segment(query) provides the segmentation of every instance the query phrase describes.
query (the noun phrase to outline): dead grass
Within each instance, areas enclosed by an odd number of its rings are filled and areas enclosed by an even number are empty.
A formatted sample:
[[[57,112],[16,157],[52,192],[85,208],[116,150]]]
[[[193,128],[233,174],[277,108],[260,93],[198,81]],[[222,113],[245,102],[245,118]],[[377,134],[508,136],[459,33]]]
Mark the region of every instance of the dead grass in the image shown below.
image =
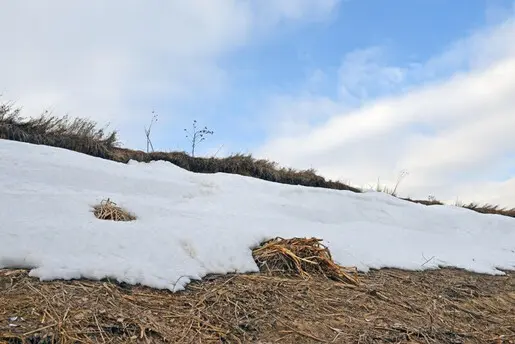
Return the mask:
[[[310,278],[314,275],[320,275],[338,281],[355,285],[359,284],[356,268],[348,268],[337,265],[333,260],[328,248],[321,243],[322,239],[314,238],[300,238],[284,239],[279,237],[263,243],[260,247],[253,250],[253,256],[261,271],[272,273],[278,273],[282,275],[289,275],[293,274],[302,276],[304,278]]]
[[[500,206],[496,205],[486,204],[482,205],[475,203],[471,203],[467,204],[463,204],[459,206],[481,213],[486,214],[495,214],[507,216],[511,217],[515,217],[515,208],[501,208]]]
[[[0,270],[0,342],[9,343],[199,343],[453,343],[515,343],[515,277],[512,272],[505,276],[488,276],[452,269],[417,272],[384,269],[359,276],[363,283],[354,287],[327,279],[289,277],[267,274],[209,276],[202,281],[190,284],[186,291],[175,293],[138,286],[121,285],[108,281],[91,281],[83,280],[42,282],[29,276],[26,270]]]
[[[290,168],[279,167],[277,163],[264,159],[256,159],[250,155],[237,154],[222,158],[193,157],[184,152],[154,152],[148,153],[141,151],[119,148],[113,149],[113,155],[112,159],[116,161],[126,163],[131,160],[142,162],[147,162],[159,160],[166,161],[178,166],[189,171],[200,173],[226,173],[235,174],[257,178],[268,181],[292,185],[298,185],[327,188],[341,190],[348,190],[354,192],[360,192],[359,189],[350,186],[340,182],[328,180],[316,174],[316,170],[298,170]]]
[[[108,198],[108,199],[101,201],[101,203],[93,207],[93,212],[95,216],[99,219],[103,220],[120,221],[131,221],[136,220],[136,216],[132,214],[126,210],[120,207],[115,203]]]
[[[112,149],[118,144],[117,135],[115,131],[106,134],[104,129],[98,129],[96,123],[88,119],[79,118],[71,119],[66,116],[60,118],[53,116],[47,112],[40,116],[28,119],[24,118],[20,115],[21,111],[19,108],[15,108],[12,103],[4,103],[0,105],[0,139],[4,139],[29,143],[63,148],[102,158],[110,158]]]
[[[408,198],[399,198],[410,202],[421,204],[428,206],[433,205],[443,205],[443,203],[437,200],[420,200]]]

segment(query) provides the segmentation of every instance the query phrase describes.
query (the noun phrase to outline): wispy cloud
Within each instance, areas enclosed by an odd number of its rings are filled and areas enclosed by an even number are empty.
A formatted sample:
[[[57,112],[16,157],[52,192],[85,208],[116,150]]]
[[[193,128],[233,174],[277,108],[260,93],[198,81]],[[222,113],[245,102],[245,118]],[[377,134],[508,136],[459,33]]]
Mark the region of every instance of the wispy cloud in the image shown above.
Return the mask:
[[[380,95],[384,95],[396,91],[405,80],[406,69],[404,68],[388,65],[385,56],[384,50],[380,47],[372,47],[353,51],[345,56],[339,70],[338,75],[340,96],[346,101],[355,104],[359,104],[370,100]]]
[[[135,129],[139,133],[148,120],[152,105],[165,103],[168,114],[161,113],[161,121],[165,116],[172,117],[178,105],[185,102],[202,102],[225,91],[228,75],[218,64],[220,57],[269,34],[276,25],[285,22],[296,22],[323,18],[337,6],[338,0],[276,0],[272,1],[230,0],[149,1],[134,0],[124,1],[115,0],[111,1],[95,0],[84,2],[53,0],[39,4],[26,0],[3,3],[0,13],[0,31],[2,35],[0,74],[0,91],[6,99],[15,100],[26,109],[26,115],[38,114],[48,106],[60,113],[68,112],[74,116],[86,116],[104,122],[109,121],[117,128],[124,128],[125,138],[131,143],[136,143],[130,135]]]
[[[260,155],[297,167],[316,167],[327,176],[351,181],[359,185],[374,184],[379,176],[383,182],[393,184],[399,171],[406,169],[411,173],[403,183],[400,192],[414,197],[426,198],[430,193],[444,200],[453,200],[458,196],[465,200],[494,200],[515,206],[514,190],[501,199],[495,197],[498,186],[489,191],[483,185],[499,183],[494,177],[498,172],[499,165],[515,167],[515,162],[509,162],[513,157],[515,117],[513,111],[515,107],[515,21],[511,18],[497,26],[486,29],[451,45],[444,52],[416,65],[390,66],[378,47],[356,51],[344,57],[339,75],[341,96],[333,99],[319,95],[310,99],[302,96],[283,97],[284,103],[277,104],[276,96],[271,111],[275,111],[278,121],[282,113],[287,122],[305,126],[302,135],[274,123],[274,127],[285,128],[280,134],[275,134],[260,150]],[[295,121],[291,114],[296,114],[299,102],[305,110],[323,102],[325,107],[335,109],[323,123],[310,124],[309,113],[304,113]],[[350,99],[360,100],[353,109],[343,110]],[[501,185],[515,187],[515,182],[508,180]]]

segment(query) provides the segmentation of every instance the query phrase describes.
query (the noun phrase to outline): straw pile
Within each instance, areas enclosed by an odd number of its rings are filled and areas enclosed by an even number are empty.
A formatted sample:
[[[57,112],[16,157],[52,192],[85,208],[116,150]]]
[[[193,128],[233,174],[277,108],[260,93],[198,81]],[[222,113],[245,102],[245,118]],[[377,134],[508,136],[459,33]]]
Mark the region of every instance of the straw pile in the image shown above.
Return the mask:
[[[287,274],[297,274],[305,278],[311,278],[312,275],[322,275],[327,278],[348,284],[359,285],[356,268],[342,267],[334,262],[328,248],[321,243],[322,239],[314,238],[299,238],[285,239],[278,237],[263,243],[260,247],[253,250],[253,256],[261,271],[265,272]]]
[[[93,207],[93,211],[95,216],[99,219],[105,220],[120,221],[132,221],[136,219],[136,216],[130,213],[122,208],[118,206],[108,198],[107,200],[103,200],[100,204]]]

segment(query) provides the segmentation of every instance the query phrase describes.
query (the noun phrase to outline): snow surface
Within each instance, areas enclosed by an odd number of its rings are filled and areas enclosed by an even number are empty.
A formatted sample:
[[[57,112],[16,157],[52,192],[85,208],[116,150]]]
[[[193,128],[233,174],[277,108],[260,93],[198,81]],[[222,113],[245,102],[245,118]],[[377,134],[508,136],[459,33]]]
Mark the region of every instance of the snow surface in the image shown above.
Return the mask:
[[[370,268],[393,267],[415,270],[452,266],[482,273],[503,274],[499,269],[515,269],[515,219],[496,215],[484,215],[468,210],[451,206],[427,206],[406,202],[382,193],[371,192],[360,194],[342,191],[277,184],[243,176],[224,174],[194,174],[166,162],[120,164],[61,149],[0,140],[0,268],[30,267],[30,274],[43,280],[83,278],[98,279],[109,277],[123,282],[179,291],[193,279],[199,279],[209,273],[250,272],[258,271],[250,250],[262,241],[277,236],[287,237],[322,237],[338,263],[365,271]],[[101,221],[95,218],[91,210],[93,206],[107,197],[136,214],[138,219],[132,222]]]

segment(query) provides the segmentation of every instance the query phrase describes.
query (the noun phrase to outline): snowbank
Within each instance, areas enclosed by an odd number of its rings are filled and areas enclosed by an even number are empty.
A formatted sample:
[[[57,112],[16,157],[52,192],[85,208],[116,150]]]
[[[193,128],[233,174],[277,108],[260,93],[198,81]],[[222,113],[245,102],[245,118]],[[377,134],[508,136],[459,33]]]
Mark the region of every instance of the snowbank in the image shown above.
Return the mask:
[[[100,279],[106,277],[133,284],[138,283],[157,288],[180,290],[192,279],[199,279],[209,273],[246,272],[258,271],[250,250],[263,240],[274,237],[314,236],[323,238],[338,263],[366,271],[370,268],[393,267],[418,270],[448,265],[482,273],[503,274],[497,269],[515,269],[515,219],[496,215],[484,215],[465,209],[448,206],[425,206],[403,201],[382,193],[355,194],[350,192],[276,184],[247,177],[225,174],[195,174],[164,162],[121,164],[55,148],[0,140],[0,267],[24,267],[32,269],[31,274],[44,280],[82,278]],[[100,221],[94,217],[90,207],[108,197],[138,216],[138,220],[131,222]]]

